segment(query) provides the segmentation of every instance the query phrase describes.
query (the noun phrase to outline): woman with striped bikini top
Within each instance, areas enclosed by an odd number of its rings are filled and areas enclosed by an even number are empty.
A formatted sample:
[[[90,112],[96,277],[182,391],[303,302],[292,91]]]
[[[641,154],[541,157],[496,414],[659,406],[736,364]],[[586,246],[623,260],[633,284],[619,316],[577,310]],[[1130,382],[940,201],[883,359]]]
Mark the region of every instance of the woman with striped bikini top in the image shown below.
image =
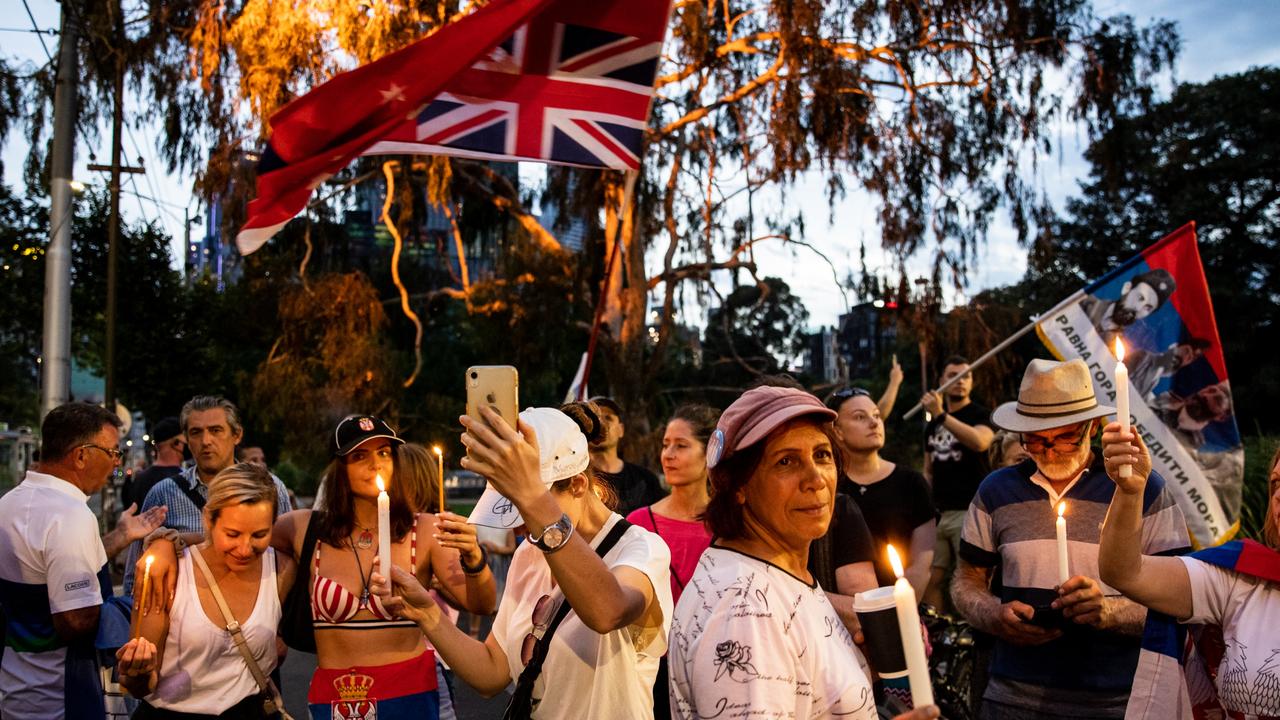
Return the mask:
[[[368,592],[367,586],[357,593],[350,591],[338,581],[324,576],[320,571],[321,543],[317,543],[314,551],[311,588],[311,611],[314,629],[319,630],[340,627],[344,629],[359,629],[401,627],[417,627],[412,621],[395,618],[385,610],[378,596]],[[417,567],[417,518],[410,536],[410,567]],[[368,610],[374,618],[361,620],[355,619],[361,610]],[[360,567],[359,571],[366,586],[368,574],[373,568]],[[356,556],[358,562],[359,556],[357,551]]]
[[[459,568],[459,547],[472,559],[480,554],[472,532],[450,517],[417,513],[405,497],[410,473],[403,473],[398,448],[403,442],[388,425],[376,417],[355,415],[340,422],[331,439],[334,457],[320,482],[326,502],[322,512],[299,510],[280,517],[273,534],[273,547],[299,559],[309,525],[314,522],[314,547],[308,564],[311,617],[318,665],[307,696],[312,720],[370,716],[438,720],[439,696],[434,654],[414,624],[391,616],[368,588],[377,553],[379,478],[390,496],[391,562],[427,583],[435,579],[448,600],[477,614],[491,614],[496,604],[496,584],[485,566],[468,573]]]

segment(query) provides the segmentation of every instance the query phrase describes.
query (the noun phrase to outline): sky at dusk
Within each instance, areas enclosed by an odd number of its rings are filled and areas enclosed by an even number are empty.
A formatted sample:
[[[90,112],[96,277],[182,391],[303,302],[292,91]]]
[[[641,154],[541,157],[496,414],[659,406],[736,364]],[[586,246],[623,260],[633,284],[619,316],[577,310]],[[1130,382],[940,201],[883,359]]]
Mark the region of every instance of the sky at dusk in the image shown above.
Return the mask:
[[[1140,24],[1158,17],[1178,22],[1183,47],[1173,76],[1179,81],[1201,82],[1220,74],[1239,72],[1258,65],[1280,65],[1280,3],[1273,0],[1237,0],[1221,3],[1181,0],[1100,0],[1094,4],[1098,14],[1131,13]],[[875,216],[878,202],[862,192],[851,192],[835,209],[831,223],[820,179],[805,180],[788,196],[787,207],[797,204],[806,215],[807,241],[819,247],[833,262],[840,277],[850,270],[856,271],[859,244],[865,243],[870,267],[894,275],[892,258],[880,248]],[[173,253],[180,259],[184,207],[193,215],[204,213],[190,193],[190,179],[166,173],[155,149],[156,130],[144,126],[125,134],[124,157],[133,164],[140,155],[149,172],[140,176],[127,176],[122,206],[126,220],[159,220],[174,238]],[[834,324],[846,301],[828,266],[806,249],[764,244],[757,245],[757,259],[769,274],[780,275],[805,302],[812,327]],[[1025,269],[1025,251],[1016,244],[1014,230],[1002,216],[994,222],[969,280],[968,293],[1017,281]],[[1053,130],[1056,154],[1042,159],[1036,179],[1058,206],[1075,191],[1088,169],[1081,156],[1085,132],[1065,123]],[[9,9],[0,34],[0,54],[10,61],[44,63],[47,58],[36,33],[11,31],[32,27],[20,0],[3,0]],[[85,170],[91,151],[100,163],[110,163],[110,125],[101,129],[99,147],[86,147],[83,139],[77,140],[76,180],[105,184],[105,175]],[[4,181],[11,186],[21,186],[21,163],[27,151],[21,129],[15,130],[3,149]],[[52,0],[27,0],[36,27],[55,30],[59,24],[59,5]],[[927,246],[908,263],[912,275],[926,274],[932,257]],[[49,53],[57,55],[57,37],[42,36]],[[535,178],[542,174],[536,166],[523,168],[522,177]],[[949,296],[951,303],[964,301],[965,294]],[[773,201],[773,210],[778,210],[782,202]],[[193,233],[202,232],[202,226],[193,226]]]

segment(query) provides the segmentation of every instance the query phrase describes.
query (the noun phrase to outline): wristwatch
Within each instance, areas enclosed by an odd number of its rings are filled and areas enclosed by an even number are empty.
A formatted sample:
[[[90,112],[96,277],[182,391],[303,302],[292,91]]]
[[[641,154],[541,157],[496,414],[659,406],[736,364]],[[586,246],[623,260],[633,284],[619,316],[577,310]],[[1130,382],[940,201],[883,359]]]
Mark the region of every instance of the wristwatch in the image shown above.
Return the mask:
[[[531,534],[528,540],[533,544],[547,554],[553,553],[565,546],[571,537],[574,530],[573,525],[567,514],[563,514],[555,523],[546,526],[539,535],[535,536]]]

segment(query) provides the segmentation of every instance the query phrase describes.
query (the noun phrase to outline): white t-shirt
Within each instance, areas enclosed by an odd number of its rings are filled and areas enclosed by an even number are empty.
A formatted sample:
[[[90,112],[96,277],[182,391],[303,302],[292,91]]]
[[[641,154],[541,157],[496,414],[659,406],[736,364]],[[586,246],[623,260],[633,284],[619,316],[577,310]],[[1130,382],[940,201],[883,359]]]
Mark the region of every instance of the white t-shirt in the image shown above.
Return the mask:
[[[107,559],[98,531],[97,519],[86,505],[87,496],[74,485],[55,476],[29,471],[21,484],[0,498],[0,591],[0,600],[7,616],[8,638],[0,670],[0,716],[8,720],[59,720],[69,714],[94,710],[84,703],[94,704],[101,713],[102,696],[92,635],[69,648],[54,632],[51,615],[103,604],[103,596],[99,576],[104,571]]]
[[[866,663],[820,586],[806,584],[777,566],[733,550],[714,546],[703,552],[699,565],[681,597],[672,623],[669,665],[672,716],[678,718],[773,718],[804,719],[837,716],[854,720],[876,720],[877,712]]]
[[[1189,557],[1181,557],[1192,584],[1192,616],[1184,622],[1214,624],[1222,627],[1225,650],[1217,675],[1218,695],[1225,709],[1253,716],[1280,716],[1280,586],[1262,579],[1223,568]]]
[[[632,525],[603,559],[609,568],[631,567],[645,574],[651,582],[661,613],[661,625],[642,627],[634,625],[602,635],[587,627],[571,610],[552,637],[548,654],[533,690],[533,719],[542,720],[593,718],[624,718],[640,720],[653,717],[652,690],[661,657],[666,651],[673,606],[669,578],[670,552],[660,538],[645,529]],[[546,593],[562,599],[562,594],[554,587],[552,573],[540,549],[530,543],[522,543],[513,556],[505,592],[493,625],[493,636],[507,656],[513,682],[523,670],[520,647],[533,628],[532,614],[537,601]],[[621,517],[614,512],[592,540],[591,546],[595,549]]]

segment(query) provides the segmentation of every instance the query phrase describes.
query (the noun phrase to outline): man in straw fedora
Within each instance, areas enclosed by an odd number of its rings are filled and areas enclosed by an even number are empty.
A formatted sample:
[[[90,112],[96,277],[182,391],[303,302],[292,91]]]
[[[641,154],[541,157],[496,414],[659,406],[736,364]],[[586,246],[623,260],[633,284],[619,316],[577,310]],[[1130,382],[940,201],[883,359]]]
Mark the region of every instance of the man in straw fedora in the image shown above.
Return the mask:
[[[1115,408],[1098,404],[1086,364],[1078,359],[1067,362],[1032,360],[1023,377],[1017,401],[1003,404],[992,414],[993,424],[1017,435],[1031,459],[989,474],[980,486],[966,517],[952,593],[956,606],[974,626],[997,637],[990,675],[979,716],[986,720],[1092,718],[1123,718],[1137,662],[1146,610],[1097,580],[1099,532],[1115,487],[1091,441]],[[1142,554],[1178,554],[1189,548],[1185,519],[1144,454],[1132,452],[1145,460],[1132,471],[1149,475],[1144,500]],[[1067,547],[1067,580],[1061,580],[1056,537],[1058,507],[1064,500]]]

